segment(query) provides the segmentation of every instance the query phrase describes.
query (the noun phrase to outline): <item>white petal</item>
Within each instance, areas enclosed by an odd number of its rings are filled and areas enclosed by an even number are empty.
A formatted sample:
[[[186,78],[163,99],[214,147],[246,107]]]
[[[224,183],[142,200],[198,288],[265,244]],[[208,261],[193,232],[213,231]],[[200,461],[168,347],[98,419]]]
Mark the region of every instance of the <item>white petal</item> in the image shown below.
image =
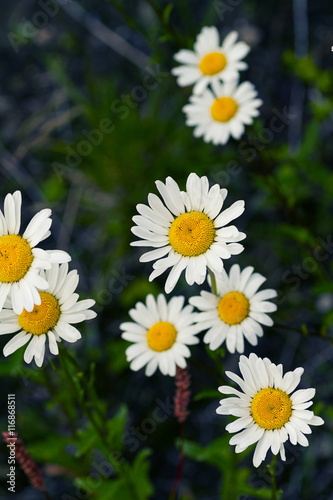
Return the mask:
[[[52,212],[50,209],[44,209],[39,212],[32,218],[25,231],[23,234],[23,238],[27,240],[30,244],[30,240],[35,237],[36,231],[38,234],[38,229],[40,225],[44,223],[44,221],[50,217]],[[36,245],[38,242],[37,240]]]
[[[24,355],[24,361],[29,364],[32,360],[33,357],[35,353],[35,348],[38,342],[38,337],[37,335],[33,335],[31,340],[26,349]]]
[[[313,387],[308,389],[301,389],[293,393],[290,397],[291,400],[293,404],[299,404],[308,401],[314,397],[316,391]]]
[[[271,431],[265,431],[262,437],[259,441],[255,449],[254,455],[253,458],[253,463],[255,467],[259,466],[263,460],[265,460],[267,452],[270,447],[272,443],[272,436]]]
[[[58,355],[59,351],[58,346],[58,342],[57,344],[56,339],[54,333],[51,331],[49,331],[47,335],[48,335],[49,342],[49,346],[50,352],[54,355]]]
[[[11,354],[24,345],[28,342],[31,337],[31,334],[27,334],[25,331],[21,331],[16,335],[4,346],[3,353],[5,357],[6,357]]]
[[[1,311],[3,307],[9,293],[10,292],[11,284],[7,283],[0,283],[0,311]]]
[[[186,267],[188,262],[188,258],[185,257],[180,259],[178,263],[174,266],[170,272],[165,284],[165,289],[166,293],[170,293],[172,291],[176,284],[179,279],[182,272]]]

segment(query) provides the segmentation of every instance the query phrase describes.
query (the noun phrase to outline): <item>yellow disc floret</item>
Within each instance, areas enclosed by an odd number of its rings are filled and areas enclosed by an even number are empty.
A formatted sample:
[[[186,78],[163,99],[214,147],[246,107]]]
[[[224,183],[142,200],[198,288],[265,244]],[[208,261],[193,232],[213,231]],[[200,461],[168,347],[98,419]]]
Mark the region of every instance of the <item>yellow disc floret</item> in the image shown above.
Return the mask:
[[[253,397],[251,405],[251,413],[253,418],[258,425],[266,430],[279,429],[286,423],[288,422],[292,414],[292,403],[290,397],[283,391],[279,389],[270,388],[266,388],[261,390]]]
[[[221,72],[225,68],[227,61],[223,53],[213,52],[204,56],[201,60],[199,66],[200,71],[205,75],[212,76]]]
[[[41,301],[41,305],[35,305],[33,310],[29,312],[24,309],[22,313],[18,317],[18,321],[20,325],[25,331],[34,335],[39,335],[46,334],[48,331],[52,330],[59,320],[61,312],[59,302],[52,294],[45,292],[40,292]]]
[[[147,335],[147,342],[150,348],[155,351],[160,352],[170,349],[175,342],[177,337],[177,331],[173,325],[168,322],[162,321],[155,324],[148,330]]]
[[[218,304],[218,312],[221,320],[230,325],[240,324],[248,315],[249,311],[249,302],[243,293],[239,292],[229,292],[221,298]]]
[[[227,122],[231,120],[235,115],[238,109],[238,105],[234,99],[230,97],[219,97],[221,98],[216,98],[211,107],[211,115],[214,120],[220,122]]]
[[[32,254],[31,247],[25,239],[18,235],[5,235],[0,238],[0,282],[7,283],[13,283],[21,280],[27,273],[32,263],[34,258]]]
[[[216,233],[213,221],[204,213],[196,211],[189,212],[179,215],[172,223],[169,232],[169,241],[174,250],[184,256],[192,257],[201,255],[207,251],[213,243]]]

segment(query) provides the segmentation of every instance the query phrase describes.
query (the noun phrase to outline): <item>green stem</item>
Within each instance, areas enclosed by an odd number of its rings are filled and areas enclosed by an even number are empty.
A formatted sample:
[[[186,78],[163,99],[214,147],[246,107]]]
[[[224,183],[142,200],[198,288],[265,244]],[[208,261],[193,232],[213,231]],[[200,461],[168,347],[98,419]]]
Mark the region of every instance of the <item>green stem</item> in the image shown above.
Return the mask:
[[[321,332],[312,331],[308,331],[308,330],[305,324],[305,330],[300,329],[298,328],[285,325],[278,323],[274,323],[274,327],[279,329],[296,332],[303,335],[308,335],[322,338],[327,340],[332,341],[332,337],[327,336],[326,331],[324,328]]]
[[[98,398],[96,393],[94,389],[91,385],[86,379],[83,375],[83,372],[79,364],[73,355],[64,349],[64,354],[66,358],[67,358],[77,371],[78,373],[82,374],[80,380],[88,397],[89,397],[91,401],[95,401],[94,408],[95,413],[96,413],[101,421],[104,422],[105,416],[102,411],[98,403]]]
[[[211,290],[213,294],[217,295],[217,291],[216,280],[214,273],[209,269],[208,268],[208,272],[211,279]]]
[[[177,33],[174,28],[173,28],[168,21],[166,22],[163,16],[163,11],[155,4],[154,0],[146,0],[146,1],[150,6],[159,20],[162,26],[171,36],[175,44],[178,48],[182,48],[183,45]]]
[[[110,450],[105,445],[106,436],[105,427],[99,425],[99,422],[97,422],[95,416],[90,407],[89,401],[85,403],[83,402],[81,397],[77,395],[76,388],[66,362],[66,360],[72,361],[72,359],[65,348],[59,350],[59,358],[63,369],[67,379],[74,389],[75,396],[78,403],[81,409],[84,414],[88,419],[101,439],[101,443],[104,452],[108,454]],[[87,383],[84,377],[82,370],[80,368],[79,373],[83,375],[79,379],[81,383],[83,380]],[[116,470],[117,464],[111,464]]]
[[[74,417],[75,418],[71,410],[67,407],[66,403],[62,400],[59,400],[59,404],[64,414],[68,421],[68,424],[70,428],[71,432],[74,437],[77,435],[77,431],[76,424]],[[43,375],[45,384],[49,391],[53,396],[57,397],[59,392],[57,388],[53,382],[51,377],[48,371],[46,370],[42,370]]]
[[[273,455],[271,464],[268,468],[271,478],[271,500],[276,500],[278,499],[277,495],[276,478],[276,468],[278,457],[278,455]]]
[[[96,404],[94,405],[92,401],[84,401],[81,396],[77,394],[77,388],[69,371],[67,361],[69,361],[80,375],[78,379],[83,386],[88,396],[91,392],[91,388],[87,380],[86,380],[83,372],[77,361],[68,353],[67,349],[60,346],[59,353],[59,359],[65,375],[70,385],[73,387],[76,400],[82,411],[92,425],[100,439],[100,446],[105,456],[110,462],[112,466],[119,476],[124,477],[131,491],[131,498],[134,500],[139,500],[135,485],[127,472],[128,463],[124,459],[121,463],[112,457],[107,441],[106,423],[104,415],[100,412],[100,417],[102,417],[102,421],[98,422],[95,417]]]
[[[182,476],[185,455],[184,454],[184,424],[182,421],[180,424],[180,438],[179,453],[178,462],[175,480],[174,479],[174,484],[170,492],[169,499],[170,500],[177,500],[179,492],[179,488]]]
[[[45,490],[43,490],[43,493],[46,499],[48,500],[52,500],[52,498],[49,493]]]
[[[227,383],[223,376],[216,370],[215,370],[201,361],[197,359],[193,358],[193,356],[189,357],[189,362],[195,365],[199,368],[204,370],[209,374],[215,378],[216,378],[222,383]]]

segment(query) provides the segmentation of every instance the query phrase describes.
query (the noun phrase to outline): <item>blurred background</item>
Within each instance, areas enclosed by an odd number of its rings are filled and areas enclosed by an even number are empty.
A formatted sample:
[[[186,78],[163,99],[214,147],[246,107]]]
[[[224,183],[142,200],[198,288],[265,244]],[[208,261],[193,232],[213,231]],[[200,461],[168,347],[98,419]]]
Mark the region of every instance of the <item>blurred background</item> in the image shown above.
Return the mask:
[[[287,500],[333,500],[333,451],[332,424],[333,409],[333,351],[332,347],[333,297],[332,269],[333,129],[333,11],[331,1],[279,0],[265,3],[253,0],[197,1],[18,0],[1,4],[0,35],[0,193],[2,201],[8,192],[23,191],[23,227],[38,210],[49,206],[53,212],[52,236],[45,241],[44,248],[60,248],[69,252],[80,275],[79,296],[95,298],[98,318],[80,327],[84,339],[69,348],[95,388],[96,404],[108,418],[112,444],[131,465],[131,478],[139,484],[140,499],[167,499],[177,471],[179,428],[170,408],[175,381],[156,373],[150,380],[142,372],[130,372],[125,356],[126,342],[120,338],[119,324],[128,318],[128,310],[148,294],[163,291],[165,275],[149,284],[150,264],[139,264],[140,249],[130,247],[132,219],[137,203],[146,203],[148,192],[156,193],[155,180],[172,176],[184,190],[187,177],[192,171],[229,190],[225,206],[244,198],[247,207],[237,226],[246,233],[245,251],[225,264],[251,265],[267,278],[267,287],[279,290],[278,310],[274,315],[275,326],[267,329],[254,352],[282,364],[287,372],[303,365],[302,387],[316,387],[314,411],[325,419],[325,426],[314,429],[309,448],[287,446],[287,463],[278,467],[278,484]],[[41,370],[23,363],[23,349],[0,361],[1,391],[1,430],[7,430],[7,393],[16,393],[18,433],[41,468],[50,496],[60,500],[134,498],[105,465],[105,453],[63,377],[46,360]],[[252,48],[246,59],[249,67],[240,77],[253,83],[264,103],[259,117],[238,142],[231,140],[222,148],[194,138],[182,112],[192,88],[180,89],[169,72],[174,65],[173,55],[182,48],[191,48],[202,26],[217,26],[223,39],[232,29]],[[194,347],[189,365],[192,379],[191,414],[185,425],[185,463],[179,498],[200,500],[270,498],[268,476],[264,465],[253,471],[251,450],[236,457],[224,431],[227,419],[214,413],[220,399],[218,391],[225,369],[237,371],[238,355],[225,354],[221,348],[213,355],[202,343]],[[41,500],[45,495],[32,488],[23,473],[17,468],[16,499]],[[7,490],[7,448],[1,445],[1,498],[13,498]],[[180,280],[174,292],[189,297],[201,291]],[[156,408],[161,408],[163,419],[155,421]],[[73,371],[73,378],[80,385],[80,375]],[[0,336],[1,351],[8,338]],[[252,352],[247,344],[245,354]]]

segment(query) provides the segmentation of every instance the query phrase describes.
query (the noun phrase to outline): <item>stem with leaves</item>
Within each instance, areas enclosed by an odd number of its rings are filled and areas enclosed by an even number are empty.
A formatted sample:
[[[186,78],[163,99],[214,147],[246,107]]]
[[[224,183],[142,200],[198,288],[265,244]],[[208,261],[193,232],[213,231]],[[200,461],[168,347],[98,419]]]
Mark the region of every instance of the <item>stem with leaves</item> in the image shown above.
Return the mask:
[[[183,422],[181,423],[180,424],[180,434],[179,449],[178,462],[176,474],[173,487],[172,488],[170,492],[169,499],[170,500],[177,500],[178,496],[180,483],[182,476],[185,455],[184,454],[184,426]]]
[[[112,466],[119,476],[125,479],[131,492],[131,497],[134,500],[139,500],[139,496],[136,487],[128,473],[128,469],[129,465],[122,456],[122,463],[118,459],[114,458],[108,445],[107,424],[106,417],[101,410],[97,395],[90,381],[86,380],[84,372],[80,367],[76,359],[62,346],[60,346],[59,353],[59,358],[62,369],[62,372],[65,376],[68,382],[72,386],[78,404],[81,410],[91,424],[100,439],[100,447]],[[74,368],[75,374],[69,372],[69,363]]]

